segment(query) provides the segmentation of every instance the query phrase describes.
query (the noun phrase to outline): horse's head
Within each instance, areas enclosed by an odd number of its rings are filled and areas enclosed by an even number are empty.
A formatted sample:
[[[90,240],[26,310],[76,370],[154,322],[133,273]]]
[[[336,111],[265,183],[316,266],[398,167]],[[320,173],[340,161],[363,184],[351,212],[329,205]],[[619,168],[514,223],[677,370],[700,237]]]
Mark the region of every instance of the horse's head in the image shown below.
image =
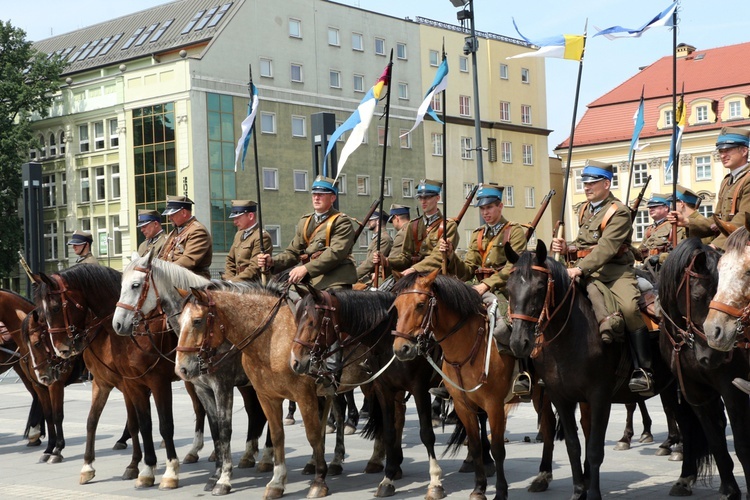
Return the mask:
[[[35,375],[39,382],[45,385],[49,385],[58,380],[60,373],[60,364],[63,360],[56,356],[53,348],[52,343],[43,318],[41,318],[38,310],[34,308],[26,317],[23,321],[21,330],[23,339],[29,351],[29,354]]]
[[[433,284],[440,270],[438,269],[425,276],[414,274],[405,276],[398,281],[394,290],[397,294],[393,305],[399,314],[394,334],[393,350],[398,359],[402,361],[408,361],[414,359],[426,348],[426,344],[430,336],[435,313],[436,299],[433,289]]]
[[[337,336],[334,330],[336,326],[335,313],[330,293],[321,292],[310,286],[309,291],[297,305],[296,315],[297,331],[291,350],[290,359],[290,366],[295,373],[302,374],[309,374],[324,360],[326,353],[336,340]]]
[[[152,263],[153,256],[150,252],[147,256],[134,258],[123,272],[120,294],[112,321],[114,331],[119,335],[130,335],[134,329],[157,308],[158,303],[157,286],[153,284]]]
[[[42,313],[55,353],[62,358],[67,358],[81,352],[85,345],[86,324],[89,313],[87,302],[83,293],[79,290],[70,288],[63,277],[59,274],[48,275],[40,274],[41,282],[35,289],[35,303]]]
[[[720,259],[718,265],[719,280],[715,295],[709,306],[709,311],[703,326],[709,346],[720,351],[731,351],[740,335],[747,335],[747,329],[750,324],[750,233],[747,228],[743,227],[734,232],[726,241],[724,254]]]
[[[178,376],[187,381],[207,372],[210,358],[216,353],[217,349],[225,340],[225,330],[218,315],[213,299],[208,291],[193,288],[189,291],[179,290],[185,301],[179,320],[180,330],[175,362],[175,371]]]

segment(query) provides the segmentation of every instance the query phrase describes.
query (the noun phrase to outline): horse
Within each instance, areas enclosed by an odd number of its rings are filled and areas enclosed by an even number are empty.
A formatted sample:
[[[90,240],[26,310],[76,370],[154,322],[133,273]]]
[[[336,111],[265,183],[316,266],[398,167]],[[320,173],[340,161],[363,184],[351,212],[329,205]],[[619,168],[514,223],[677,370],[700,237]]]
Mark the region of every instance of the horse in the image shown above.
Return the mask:
[[[240,469],[255,466],[255,454],[258,449],[257,439],[265,423],[265,417],[259,405],[257,397],[242,367],[240,356],[229,353],[232,344],[226,342],[218,348],[216,355],[203,370],[190,374],[182,370],[177,370],[177,375],[185,381],[187,386],[194,386],[208,420],[216,451],[216,470],[209,480],[204,489],[216,495],[224,495],[230,492],[233,463],[231,454],[232,412],[235,386],[240,391],[248,417],[248,427],[245,451],[238,464]],[[206,287],[210,281],[178,265],[158,259],[149,254],[144,256],[135,256],[123,272],[120,294],[112,321],[113,328],[118,335],[130,335],[134,332],[144,333],[151,330],[159,331],[168,328],[177,335],[179,331],[178,317],[182,308],[182,298],[175,288]],[[196,462],[198,450],[202,447],[202,437],[199,445],[194,444],[186,458],[186,462]],[[203,413],[196,415],[202,429]]]
[[[575,283],[570,280],[563,265],[548,256],[545,244],[539,240],[535,252],[524,252],[520,257],[506,244],[505,252],[514,267],[507,283],[512,323],[511,348],[517,357],[531,356],[535,367],[544,382],[549,396],[558,412],[571,465],[574,488],[572,498],[601,498],[600,469],[604,456],[604,442],[612,402],[626,403],[638,401],[642,397],[628,390],[627,379],[631,372],[631,360],[625,344],[617,343],[605,347],[600,336],[597,322],[590,303]],[[666,364],[654,359],[654,371],[658,390],[664,390],[663,403],[676,406],[676,390],[671,390],[673,378]],[[575,407],[580,402],[588,402],[590,414],[586,443],[586,457],[584,467],[581,462],[581,450],[575,419]],[[682,465],[681,481],[689,482],[689,476],[695,474],[694,463],[687,456]]]
[[[463,444],[463,432],[468,438],[469,452],[475,464],[475,485],[470,497],[474,499],[484,498],[487,485],[479,423],[477,413],[484,409],[492,432],[490,446],[496,465],[496,498],[508,498],[508,484],[503,470],[505,454],[504,437],[506,421],[505,398],[510,392],[515,361],[510,355],[499,353],[487,328],[485,312],[480,296],[470,287],[456,278],[440,275],[437,270],[425,276],[415,273],[401,278],[395,285],[393,291],[396,295],[394,306],[398,312],[398,320],[394,334],[393,351],[400,360],[409,361],[430,350],[432,341],[438,343],[443,351],[442,375],[449,393],[453,397],[455,411],[463,426],[457,426],[449,444],[449,449],[455,450]]]
[[[150,396],[153,395],[159,417],[159,429],[166,446],[167,456],[166,470],[159,485],[159,489],[173,489],[179,486],[179,466],[173,438],[174,428],[172,409],[172,381],[175,377],[172,361],[164,355],[174,349],[177,341],[171,333],[157,333],[150,338],[142,337],[127,338],[115,334],[110,321],[119,295],[121,272],[102,266],[78,265],[49,276],[43,274],[37,277],[38,286],[35,291],[35,303],[42,312],[56,354],[65,359],[80,353],[92,375],[92,404],[89,412],[84,460],[79,480],[82,485],[95,478],[95,435],[100,415],[112,389],[116,387],[123,393],[128,417],[128,425],[133,441],[132,458],[123,475],[123,479],[137,479],[135,484],[138,489],[153,486],[156,457],[152,435]],[[143,439],[144,455],[137,437],[139,430]],[[144,459],[145,468],[140,473],[137,466]]]
[[[286,399],[296,401],[304,422],[306,436],[313,450],[315,477],[308,492],[307,498],[316,498],[328,495],[328,487],[325,481],[328,468],[324,456],[324,423],[329,410],[330,398],[326,398],[320,410],[315,381],[308,377],[296,374],[290,367],[291,346],[296,330],[294,315],[286,302],[286,295],[279,285],[262,286],[256,283],[214,284],[220,290],[194,289],[183,291],[187,298],[179,319],[180,331],[175,369],[189,373],[198,373],[206,360],[226,339],[242,352],[242,364],[255,390],[268,422],[274,452],[274,475],[265,488],[264,498],[278,498],[283,495],[287,477],[285,458],[282,402]],[[186,356],[195,349],[200,356]]]

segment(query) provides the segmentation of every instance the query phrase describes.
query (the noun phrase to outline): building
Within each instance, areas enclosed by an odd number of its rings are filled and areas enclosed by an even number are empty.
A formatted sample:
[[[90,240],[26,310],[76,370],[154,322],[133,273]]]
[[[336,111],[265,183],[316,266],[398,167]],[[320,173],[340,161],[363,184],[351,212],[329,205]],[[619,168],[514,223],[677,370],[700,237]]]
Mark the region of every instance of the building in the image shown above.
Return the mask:
[[[575,130],[568,204],[566,220],[576,221],[577,208],[585,199],[580,178],[582,169],[587,158],[615,164],[618,173],[613,185],[614,195],[632,205],[647,179],[652,176],[644,200],[653,192],[672,193],[673,171],[665,171],[670,153],[673,122],[672,85],[672,56],[666,56],[658,60],[590,104]],[[684,89],[686,120],[678,166],[678,182],[701,195],[703,201],[700,210],[705,215],[711,215],[716,194],[726,173],[715,152],[715,143],[720,130],[723,126],[750,127],[750,69],[737,63],[750,48],[750,42],[736,45],[700,50],[686,44],[679,44],[677,52],[677,89]],[[640,136],[640,144],[648,146],[636,153],[632,173],[627,158],[633,131],[633,115],[637,111],[642,90],[644,94],[645,125]],[[650,221],[644,201],[635,221],[634,240],[641,240]],[[563,166],[567,164],[569,139],[557,146],[555,152],[562,157]],[[566,228],[570,240],[578,227],[569,223]]]
[[[261,98],[255,129],[261,173],[263,221],[277,249],[287,246],[299,216],[311,210],[309,189],[322,157],[319,135],[311,128],[314,114],[334,113],[337,126],[349,116],[388,64],[390,50],[394,51],[390,122],[387,139],[380,104],[362,146],[351,156],[339,178],[341,210],[361,219],[379,192],[384,143],[388,144],[384,202],[415,206],[415,185],[422,177],[440,177],[436,165],[442,164],[432,137],[439,125],[431,121],[405,137],[435,71],[431,57],[446,36],[450,47],[463,47],[466,30],[423,19],[401,19],[325,0],[180,0],[37,42],[35,49],[65,58],[70,63],[61,77],[65,82],[49,117],[35,122],[40,147],[30,152],[30,160],[44,164],[46,271],[56,271],[71,263],[65,238],[77,228],[94,232],[94,251],[102,263],[120,269],[126,265],[141,236],[135,225],[137,209],[163,209],[168,195],[186,194],[196,202],[194,214],[210,228],[214,241],[213,275],[219,274],[236,228],[226,219],[232,198],[257,198],[253,151],[248,152],[245,168],[234,172],[235,148],[248,104],[249,67]],[[487,110],[482,123],[491,161],[485,179],[509,185],[511,201],[525,193],[510,181],[526,176],[532,187],[531,171],[547,187],[545,111],[544,63],[505,63],[505,58],[527,48],[523,42],[490,34],[481,34],[480,95]],[[473,145],[463,139],[473,137],[471,114],[464,111],[472,81],[461,56],[455,56],[450,85],[456,94],[448,99],[449,126],[448,149],[451,187],[476,182]],[[533,218],[534,191],[508,204],[513,219]],[[369,239],[366,231],[355,248],[355,257],[363,258]],[[448,215],[458,212],[459,196],[449,200]],[[510,144],[507,158],[497,153]]]

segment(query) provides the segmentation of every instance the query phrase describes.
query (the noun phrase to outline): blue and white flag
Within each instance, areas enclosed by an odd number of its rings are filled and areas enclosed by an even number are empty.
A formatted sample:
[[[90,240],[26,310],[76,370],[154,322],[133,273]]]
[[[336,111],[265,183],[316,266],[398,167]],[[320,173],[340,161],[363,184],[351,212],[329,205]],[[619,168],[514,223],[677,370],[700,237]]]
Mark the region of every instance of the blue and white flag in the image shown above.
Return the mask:
[[[257,87],[251,83],[252,98],[248,106],[248,116],[241,122],[241,134],[235,152],[235,173],[237,170],[237,164],[240,163],[244,171],[244,163],[257,112],[259,101]]]
[[[678,5],[678,1],[674,1],[670,6],[639,28],[625,28],[621,26],[614,26],[601,30],[595,27],[598,31],[593,37],[601,35],[611,40],[617,38],[629,38],[639,37],[647,30],[654,27],[670,27],[674,26],[673,19],[673,14]]]
[[[401,135],[400,137],[404,137],[413,131],[424,119],[425,114],[429,114],[435,121],[442,124],[442,121],[435,112],[431,105],[435,95],[447,88],[447,77],[449,71],[447,61],[448,60],[444,59],[439,67],[434,80],[431,86],[427,92],[423,101],[419,107],[415,123],[409,131]]]
[[[642,93],[639,106],[636,111],[633,118],[634,122],[634,129],[630,147],[629,158],[632,156],[633,151],[639,151],[639,137],[642,130],[645,124],[644,115],[644,96],[642,90]]]

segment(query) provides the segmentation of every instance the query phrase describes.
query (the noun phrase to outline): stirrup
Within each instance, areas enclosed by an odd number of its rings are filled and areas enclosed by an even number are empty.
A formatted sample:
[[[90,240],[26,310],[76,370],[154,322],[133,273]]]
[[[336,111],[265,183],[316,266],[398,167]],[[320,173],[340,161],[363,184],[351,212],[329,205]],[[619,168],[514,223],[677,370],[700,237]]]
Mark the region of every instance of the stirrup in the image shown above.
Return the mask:
[[[531,378],[530,374],[526,371],[522,371],[517,374],[513,381],[512,390],[513,394],[520,397],[527,396],[531,395]]]
[[[429,389],[428,392],[432,395],[436,397],[445,400],[450,400],[450,395],[447,389],[443,384],[439,386],[435,387]]]
[[[651,374],[643,368],[636,368],[631,376],[629,383],[629,389],[634,392],[646,395],[653,395],[653,380]]]

